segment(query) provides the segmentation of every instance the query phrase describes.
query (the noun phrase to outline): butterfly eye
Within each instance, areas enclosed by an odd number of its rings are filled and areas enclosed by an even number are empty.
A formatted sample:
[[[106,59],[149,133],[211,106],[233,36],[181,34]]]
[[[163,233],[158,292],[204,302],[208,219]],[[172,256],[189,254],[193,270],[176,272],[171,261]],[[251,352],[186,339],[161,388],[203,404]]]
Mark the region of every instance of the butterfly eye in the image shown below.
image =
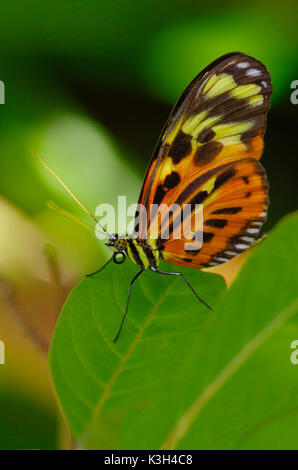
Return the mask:
[[[119,253],[114,253],[113,258],[114,263],[118,264],[122,264],[125,261],[126,257],[125,253],[123,252],[117,252]]]

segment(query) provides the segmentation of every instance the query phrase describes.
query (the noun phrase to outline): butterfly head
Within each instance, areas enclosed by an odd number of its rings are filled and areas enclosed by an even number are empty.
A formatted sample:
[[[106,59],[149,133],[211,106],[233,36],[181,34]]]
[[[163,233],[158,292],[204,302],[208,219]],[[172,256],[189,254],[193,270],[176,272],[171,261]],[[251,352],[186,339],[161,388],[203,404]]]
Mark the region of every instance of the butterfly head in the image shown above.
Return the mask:
[[[119,238],[119,235],[115,233],[116,234],[113,234],[109,235],[109,239],[108,243],[105,243],[105,245],[110,247],[115,251],[113,259],[116,264],[120,264],[125,261],[126,256],[125,249],[126,251],[127,242],[125,238]],[[119,256],[117,257],[120,253],[121,257]]]

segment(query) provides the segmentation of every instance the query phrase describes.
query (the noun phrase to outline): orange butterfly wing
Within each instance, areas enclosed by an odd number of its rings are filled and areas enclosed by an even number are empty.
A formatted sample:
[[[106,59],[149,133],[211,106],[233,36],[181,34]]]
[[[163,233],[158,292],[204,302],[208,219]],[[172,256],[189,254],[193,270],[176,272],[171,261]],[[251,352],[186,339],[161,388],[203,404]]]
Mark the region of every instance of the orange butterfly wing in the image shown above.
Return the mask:
[[[169,217],[170,223],[166,223],[168,214],[163,212],[161,227],[161,238],[165,240],[160,246],[163,250],[163,257],[167,262],[177,265],[204,268],[223,263],[240,254],[248,248],[259,236],[260,229],[266,219],[269,201],[267,196],[268,184],[265,171],[261,164],[253,158],[241,159],[235,157],[208,167],[208,171],[198,173],[192,183],[183,186],[177,200],[183,199],[185,204],[191,204],[190,221],[183,220],[189,230],[184,231],[182,238],[179,233],[183,225],[174,222],[182,220],[182,212],[178,209]],[[195,210],[193,206],[198,203],[203,204],[203,224],[201,233],[195,232]],[[190,231],[199,239],[203,241],[202,245],[191,242]],[[195,186],[198,179],[200,179],[199,185]]]
[[[187,202],[182,196],[190,186],[194,200],[202,192],[201,181],[208,171],[217,171],[219,177],[221,164],[228,164],[246,173],[241,181],[235,176],[219,188],[212,188],[212,181],[209,182],[209,189],[212,193],[212,200],[217,198],[224,206],[234,189],[242,184],[242,192],[237,193],[242,198],[250,192],[252,196],[247,197],[238,223],[233,222],[235,228],[223,230],[225,234],[215,231],[213,243],[205,241],[200,252],[200,259],[183,262],[198,267],[212,263],[212,257],[219,253],[224,244],[220,242],[221,238],[225,238],[225,248],[230,239],[243,232],[244,218],[247,228],[251,220],[260,223],[260,214],[266,211],[268,202],[264,171],[256,162],[260,158],[263,148],[263,137],[266,126],[266,114],[269,108],[272,89],[270,77],[264,65],[255,59],[244,54],[236,52],[223,56],[212,63],[197,76],[186,89],[176,104],[164,129],[147,172],[138,202],[145,207],[148,213],[145,223],[141,213],[136,214],[136,230],[140,239],[152,235],[152,227],[156,226],[157,208],[164,204],[169,206],[174,203],[182,205]],[[181,247],[184,241],[172,240],[171,236],[163,245],[163,255],[166,260],[179,265],[186,256]],[[158,219],[158,233],[154,230],[153,237],[162,238],[162,225],[167,215],[165,209]],[[211,206],[211,193],[204,203],[204,219]],[[259,184],[250,191],[245,184],[246,177]],[[263,202],[260,211],[254,191],[263,195]],[[259,176],[252,178],[253,170]],[[239,167],[241,159],[244,165]],[[156,207],[151,209],[153,203]]]

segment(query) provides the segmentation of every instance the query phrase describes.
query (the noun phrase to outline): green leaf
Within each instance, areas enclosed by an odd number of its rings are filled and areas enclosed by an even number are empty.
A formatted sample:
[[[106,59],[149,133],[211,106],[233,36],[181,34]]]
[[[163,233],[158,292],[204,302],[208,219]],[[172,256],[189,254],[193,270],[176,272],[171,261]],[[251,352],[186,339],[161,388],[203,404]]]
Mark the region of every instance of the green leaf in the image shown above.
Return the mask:
[[[128,320],[116,346],[111,341],[118,327],[125,304],[127,283],[137,269],[132,266],[110,266],[98,276],[84,281],[72,292],[63,310],[54,335],[50,357],[53,378],[62,407],[74,434],[86,446],[96,448],[183,448],[295,448],[294,435],[298,430],[297,419],[298,392],[297,367],[290,362],[291,342],[297,338],[297,315],[298,249],[296,241],[298,226],[298,215],[294,214],[285,218],[268,237],[256,246],[230,291],[225,295],[222,280],[217,276],[189,269],[184,272],[203,298],[215,308],[214,314],[205,310],[195,299],[182,280],[159,276],[148,271],[135,284]]]
[[[119,266],[111,264],[100,274],[82,281],[72,292],[62,311],[53,339],[50,356],[50,360],[54,383],[64,411],[74,435],[78,437],[89,431],[95,440],[95,446],[110,448],[118,446],[120,442],[122,421],[127,411],[135,408],[139,410],[154,397],[157,401],[167,393],[169,383],[176,380],[176,368],[188,369],[187,355],[191,354],[198,338],[216,315],[198,302],[193,294],[182,280],[175,277],[158,275],[149,271],[144,272],[134,285],[129,312],[124,328],[116,345],[112,341],[119,327],[126,303],[128,284],[139,268],[128,262]],[[214,307],[216,299],[225,286],[222,277],[193,270],[184,270],[189,280],[205,301]],[[177,401],[176,409],[182,405]],[[165,266],[171,270],[171,266]]]

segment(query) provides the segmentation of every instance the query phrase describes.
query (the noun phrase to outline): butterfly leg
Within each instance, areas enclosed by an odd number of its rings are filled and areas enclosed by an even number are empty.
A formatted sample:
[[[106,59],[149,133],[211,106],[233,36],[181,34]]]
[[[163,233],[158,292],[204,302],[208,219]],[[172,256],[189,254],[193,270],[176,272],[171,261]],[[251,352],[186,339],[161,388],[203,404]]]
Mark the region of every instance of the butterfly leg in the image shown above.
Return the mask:
[[[142,268],[134,277],[130,282],[129,287],[128,294],[125,311],[124,315],[123,315],[121,323],[118,331],[115,337],[113,342],[116,343],[120,335],[124,322],[128,312],[128,308],[131,294],[133,284],[135,281],[140,275],[144,270],[144,268]]]
[[[100,269],[88,274],[86,274],[86,277],[89,277],[94,275],[102,271],[113,259],[114,255],[100,268]]]
[[[181,272],[169,272],[161,271],[157,269],[153,268],[150,268],[152,271],[160,274],[169,275],[181,276],[185,282],[194,294],[198,300],[202,303],[209,309],[213,311],[213,309],[200,297],[199,296],[186,278]]]

